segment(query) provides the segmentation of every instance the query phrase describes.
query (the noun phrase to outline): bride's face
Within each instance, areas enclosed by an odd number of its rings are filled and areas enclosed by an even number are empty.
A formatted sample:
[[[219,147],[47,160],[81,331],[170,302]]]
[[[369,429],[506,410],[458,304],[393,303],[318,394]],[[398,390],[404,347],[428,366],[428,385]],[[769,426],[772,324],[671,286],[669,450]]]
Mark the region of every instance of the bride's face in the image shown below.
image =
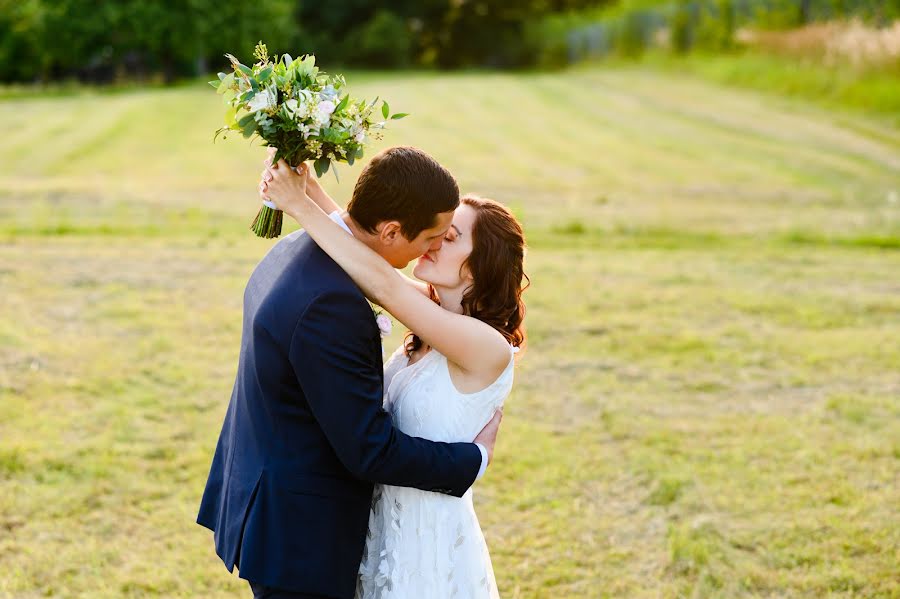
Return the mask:
[[[414,276],[420,280],[438,287],[450,289],[471,285],[472,279],[468,269],[464,267],[464,263],[471,253],[473,246],[472,232],[477,214],[474,208],[466,204],[461,204],[455,211],[451,225],[443,239],[443,243],[438,249],[431,249],[419,258],[413,271]]]
[[[385,224],[380,224],[379,239],[381,243],[377,251],[384,258],[395,268],[405,268],[409,262],[429,251],[439,249],[455,215],[453,211],[436,214],[434,227],[423,230],[414,240],[409,240],[402,234],[399,223],[395,221]]]

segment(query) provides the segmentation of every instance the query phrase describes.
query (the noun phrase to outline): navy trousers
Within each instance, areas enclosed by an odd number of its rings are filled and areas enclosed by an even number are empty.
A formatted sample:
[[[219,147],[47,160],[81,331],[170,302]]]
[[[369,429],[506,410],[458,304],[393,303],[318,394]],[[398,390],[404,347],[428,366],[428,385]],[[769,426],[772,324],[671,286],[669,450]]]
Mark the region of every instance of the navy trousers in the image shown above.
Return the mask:
[[[315,595],[279,589],[249,582],[252,591],[254,595],[254,599],[334,599],[334,598],[322,595]]]

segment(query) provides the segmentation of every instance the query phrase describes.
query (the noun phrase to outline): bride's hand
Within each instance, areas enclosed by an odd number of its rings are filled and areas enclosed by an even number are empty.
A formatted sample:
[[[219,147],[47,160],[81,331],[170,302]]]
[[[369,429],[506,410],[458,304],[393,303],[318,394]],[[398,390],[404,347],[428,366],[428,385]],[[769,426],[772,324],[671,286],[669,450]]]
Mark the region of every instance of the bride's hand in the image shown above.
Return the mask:
[[[325,213],[330,213],[341,208],[327,193],[321,185],[317,177],[311,168],[307,165],[306,193]],[[264,162],[265,168],[271,168],[273,165],[272,160],[276,152],[276,148],[272,147],[268,147],[267,152],[267,156]],[[269,176],[266,170],[262,170],[260,182],[269,182]]]
[[[313,201],[307,196],[306,189],[308,177],[308,168],[307,164],[301,164],[295,171],[281,158],[276,164],[266,167],[262,174],[262,179],[259,185],[259,194],[262,199],[270,201],[280,210],[294,217],[302,207],[302,203]]]

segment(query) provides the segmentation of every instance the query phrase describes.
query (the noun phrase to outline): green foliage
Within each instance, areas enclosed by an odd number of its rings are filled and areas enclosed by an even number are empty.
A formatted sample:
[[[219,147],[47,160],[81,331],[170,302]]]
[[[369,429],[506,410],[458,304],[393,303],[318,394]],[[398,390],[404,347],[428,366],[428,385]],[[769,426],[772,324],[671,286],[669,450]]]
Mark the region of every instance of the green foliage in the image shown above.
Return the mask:
[[[647,13],[639,11],[635,11],[625,15],[617,31],[616,39],[616,46],[620,54],[629,57],[634,57],[642,54],[647,47],[649,30],[646,26],[647,18]]]
[[[211,0],[192,0],[188,3],[169,0],[0,0],[0,31],[4,32],[0,42],[0,80],[42,80],[76,77],[91,81],[106,82],[124,78],[137,79],[148,77],[159,71],[168,82],[180,74],[194,75],[205,72],[208,64],[220,64],[222,54],[233,48],[250,48],[263,35],[275,45],[283,47],[289,40],[294,0],[244,0],[222,3]]]
[[[693,20],[688,0],[679,0],[670,21],[670,44],[672,49],[677,53],[683,54],[690,50],[693,44],[692,26]]]
[[[769,0],[764,4],[760,4],[754,7],[754,24],[766,29],[786,29],[798,26],[804,24],[800,3],[795,0]],[[848,11],[842,10],[840,12],[845,14]]]
[[[248,51],[259,38],[266,38],[274,50],[316,55],[327,64],[386,69],[419,66],[451,68],[486,67],[559,67],[583,58],[616,55],[636,57],[655,44],[660,31],[668,29],[671,50],[680,54],[692,49],[725,50],[732,48],[735,29],[748,25],[783,29],[816,20],[857,16],[882,25],[900,17],[900,2],[875,0],[545,0],[456,2],[449,0],[400,0],[387,4],[370,0],[339,2],[299,2],[295,0],[240,0],[222,3],[209,0],[0,0],[0,81],[15,82],[75,79],[97,82],[162,78],[167,82],[220,69],[225,51]]]
[[[385,9],[379,9],[371,19],[363,25],[357,33],[353,35],[354,41],[346,50],[347,61],[353,64],[379,68],[399,68],[409,66],[413,59],[412,52],[414,43],[413,34],[405,21],[399,16]]]
[[[561,18],[557,15],[549,15],[530,27],[529,45],[535,47],[539,63],[557,65],[589,58],[604,58],[613,55],[636,57],[653,48],[659,48],[661,39],[667,39],[663,46],[675,54],[684,54],[692,50],[725,51],[735,49],[735,32],[741,27],[768,29],[790,29],[813,21],[856,18],[878,25],[885,25],[900,17],[900,2],[883,2],[879,0],[619,0],[599,9],[586,10]]]
[[[583,21],[570,13],[560,15],[550,15],[542,19],[532,20],[526,23],[523,35],[527,46],[533,48],[534,64],[539,67],[548,68],[555,68],[562,67],[569,63],[570,55],[570,46],[569,33]]]
[[[20,81],[32,79],[42,69],[39,37],[32,34],[40,28],[41,18],[41,8],[39,0],[0,0],[0,81]]]

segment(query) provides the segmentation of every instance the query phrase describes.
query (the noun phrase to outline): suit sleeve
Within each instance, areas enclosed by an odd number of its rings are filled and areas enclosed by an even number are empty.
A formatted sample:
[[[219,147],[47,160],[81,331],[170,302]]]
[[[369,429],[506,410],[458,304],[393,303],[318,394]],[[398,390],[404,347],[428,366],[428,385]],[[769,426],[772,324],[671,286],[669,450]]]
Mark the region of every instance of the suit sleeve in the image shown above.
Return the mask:
[[[302,390],[317,421],[343,465],[356,477],[373,482],[462,496],[475,480],[482,461],[481,453],[474,443],[442,443],[409,436],[393,427],[390,416],[382,407],[383,385],[377,329],[369,306],[350,293],[328,292],[316,297],[302,315],[293,333],[289,358]]]

